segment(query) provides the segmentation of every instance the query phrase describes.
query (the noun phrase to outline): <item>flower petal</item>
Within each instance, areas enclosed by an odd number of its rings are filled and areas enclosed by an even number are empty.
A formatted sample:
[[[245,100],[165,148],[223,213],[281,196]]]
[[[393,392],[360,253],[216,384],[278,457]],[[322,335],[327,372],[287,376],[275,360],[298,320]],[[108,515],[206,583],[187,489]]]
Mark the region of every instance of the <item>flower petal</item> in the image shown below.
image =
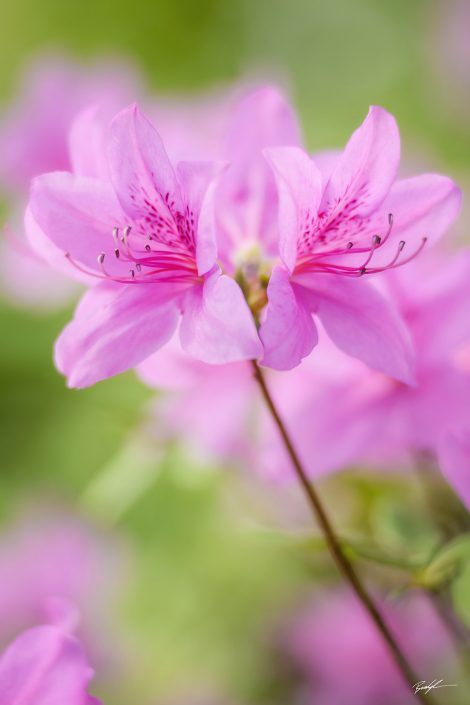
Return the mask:
[[[282,267],[276,267],[273,271],[267,288],[268,302],[265,319],[260,328],[260,337],[264,347],[264,353],[261,363],[265,366],[280,370],[288,370],[298,365],[302,359],[308,355],[318,342],[318,334],[310,312],[301,299],[297,298],[289,280],[289,273]]]
[[[449,361],[462,346],[470,343],[470,317],[469,312],[470,290],[470,248],[461,249],[451,257],[436,247],[428,253],[424,253],[409,264],[385,275],[394,301],[398,301],[401,309],[411,316],[414,342],[422,363],[435,364],[440,361]]]
[[[182,293],[182,288],[173,285],[117,284],[109,282],[103,282],[85,294],[79,304],[74,317],[61,334],[55,345],[55,361],[58,368],[67,378],[69,387],[83,388],[131,368],[146,358],[170,339],[177,325],[179,315],[178,300]]]
[[[460,190],[450,178],[436,174],[424,174],[418,176],[398,181],[392,187],[389,194],[379,209],[371,217],[366,227],[371,237],[376,233],[383,234],[386,228],[388,214],[393,214],[393,228],[388,244],[376,251],[371,265],[378,265],[391,259],[401,239],[407,244],[403,252],[403,258],[409,256],[422,244],[423,238],[427,238],[426,249],[443,235],[455,221],[460,211],[462,195]]]
[[[308,214],[315,215],[319,207],[321,199],[322,180],[321,173],[307,154],[297,147],[279,147],[266,149],[263,153],[274,171],[277,185],[279,200],[279,249],[281,258],[288,269],[292,271],[295,265],[297,253],[297,242]]]
[[[202,288],[193,287],[186,295],[183,305],[183,314],[180,330],[181,345],[189,354],[202,361],[213,364],[221,364],[246,359],[257,359],[261,353],[262,349],[253,318],[239,286],[229,277],[216,271],[206,279]]]
[[[286,100],[276,89],[270,86],[263,86],[243,96],[235,107],[228,127],[225,148],[225,154],[231,165],[224,175],[218,190],[218,216],[221,232],[229,242],[223,244],[226,250],[227,259],[230,259],[230,251],[239,246],[241,242],[253,238],[262,240],[265,250],[270,253],[277,254],[277,230],[276,226],[277,204],[277,194],[273,175],[261,153],[264,148],[281,145],[298,145],[300,141],[300,131],[295,114]]]
[[[470,512],[470,430],[459,429],[459,431],[447,432],[441,441],[438,454],[441,469],[446,479],[453,488],[467,508]]]
[[[71,126],[68,137],[70,157],[73,172],[78,175],[92,177],[107,180],[108,176],[108,167],[105,146],[105,135],[107,122],[97,105],[92,105],[80,112],[74,120]]]
[[[317,273],[313,275],[296,276],[296,294],[310,310],[319,316],[329,337],[341,349],[348,354],[359,359],[369,366],[391,377],[408,384],[414,384],[414,354],[409,333],[401,318],[388,300],[369,283],[330,274]]]
[[[224,165],[210,162],[180,162],[177,166],[177,175],[186,198],[187,204],[193,215],[196,231],[196,257],[199,275],[205,274],[213,267],[217,256],[216,229],[214,207],[214,197],[217,179]]]
[[[120,112],[113,120],[110,126],[107,150],[110,177],[122,206],[131,219],[137,221],[146,217],[150,208],[166,207],[161,202],[173,202],[175,208],[182,213],[183,207],[180,191],[174,170],[170,162],[159,134],[135,104]]]
[[[41,626],[24,632],[9,646],[0,659],[0,701],[6,705],[90,705],[99,705],[98,701],[87,694],[86,690],[93,673],[77,640],[56,626]]]
[[[79,177],[69,173],[59,172],[38,177],[34,180],[29,208],[32,217],[41,232],[53,242],[55,246],[64,252],[68,252],[74,260],[93,270],[98,270],[97,258],[103,251],[107,255],[106,260],[108,271],[112,274],[128,273],[128,267],[114,257],[113,227],[124,225],[125,221],[122,211],[110,185],[95,179]],[[38,234],[28,230],[28,234],[36,251]]]
[[[324,193],[322,209],[330,212],[329,220],[347,208],[353,210],[355,215],[365,216],[375,209],[387,195],[396,176],[400,157],[400,140],[398,128],[394,117],[380,107],[372,106],[364,122],[352,135],[332,172]]]

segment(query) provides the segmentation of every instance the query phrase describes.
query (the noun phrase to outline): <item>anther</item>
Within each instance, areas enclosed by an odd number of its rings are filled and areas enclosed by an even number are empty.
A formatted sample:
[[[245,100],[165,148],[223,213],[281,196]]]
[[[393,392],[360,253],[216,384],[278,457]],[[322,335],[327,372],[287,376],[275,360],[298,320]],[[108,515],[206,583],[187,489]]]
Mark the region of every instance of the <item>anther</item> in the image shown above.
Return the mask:
[[[346,246],[346,250],[347,248],[348,250],[352,248],[354,244],[353,242],[348,242]]]
[[[114,227],[112,231],[112,235],[114,240],[117,245],[118,242],[119,233],[119,229],[118,227]]]
[[[151,250],[151,246],[147,244],[145,246],[145,250],[148,252],[152,251]]]
[[[120,252],[118,248],[115,248],[114,253],[116,258],[119,259],[120,255]]]
[[[136,263],[135,266],[135,270],[136,268],[137,272],[140,272],[141,270],[141,265],[140,263]]]
[[[130,274],[132,278],[133,280],[135,276],[135,274],[134,269],[132,269],[130,270]]]
[[[97,260],[100,265],[103,265],[105,258],[105,253],[103,252],[98,255]]]

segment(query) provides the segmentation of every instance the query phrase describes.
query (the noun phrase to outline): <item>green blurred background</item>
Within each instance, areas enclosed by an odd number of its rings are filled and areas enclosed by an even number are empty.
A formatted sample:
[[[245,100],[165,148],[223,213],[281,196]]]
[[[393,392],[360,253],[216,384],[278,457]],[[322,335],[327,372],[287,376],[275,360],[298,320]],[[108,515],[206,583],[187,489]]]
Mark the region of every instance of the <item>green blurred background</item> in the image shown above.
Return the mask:
[[[278,619],[307,589],[313,573],[329,576],[327,567],[312,562],[272,531],[262,529],[267,508],[260,508],[247,478],[220,469],[196,467],[176,450],[153,462],[135,452],[137,430],[149,392],[130,373],[81,392],[67,390],[51,361],[52,342],[71,313],[34,313],[3,302],[0,306],[1,461],[0,512],[6,523],[25,501],[53,501],[81,512],[120,543],[132,562],[124,585],[116,585],[116,608],[110,623],[110,638],[121,643],[127,664],[119,677],[100,684],[108,703],[155,703],[206,691],[224,694],[229,701],[251,703],[288,702],[282,694],[290,675],[273,666],[276,656],[270,635]],[[128,57],[142,70],[150,88],[164,95],[217,87],[247,76],[278,77],[291,87],[311,149],[342,144],[373,102],[382,105],[397,115],[407,162],[453,174],[465,187],[469,180],[470,114],[470,66],[462,70],[467,54],[455,39],[455,25],[466,3],[425,0],[331,0],[325,3],[312,0],[83,0],[79,3],[56,0],[3,0],[0,25],[0,96],[5,103],[13,96],[22,70],[37,54],[55,50],[87,62],[111,55]],[[387,481],[390,522],[397,542],[430,541],[426,520],[416,508],[412,490],[404,502],[399,479]],[[356,511],[373,516],[383,509],[383,485],[376,479],[358,485],[346,478],[345,493],[355,491]],[[274,497],[267,524],[275,526],[280,514]],[[408,506],[416,524],[395,515]],[[303,513],[301,502],[293,497],[291,511]],[[324,491],[339,491],[336,479]]]

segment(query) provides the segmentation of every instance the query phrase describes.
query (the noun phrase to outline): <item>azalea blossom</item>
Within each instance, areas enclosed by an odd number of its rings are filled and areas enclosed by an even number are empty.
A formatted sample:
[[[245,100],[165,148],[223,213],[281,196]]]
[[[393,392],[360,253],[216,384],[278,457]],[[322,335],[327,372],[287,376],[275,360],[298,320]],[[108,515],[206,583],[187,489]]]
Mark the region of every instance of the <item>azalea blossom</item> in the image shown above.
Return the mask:
[[[99,701],[88,693],[88,685],[93,675],[82,647],[78,640],[61,625],[47,624],[22,632],[0,657],[0,705],[74,705],[100,705]]]
[[[455,428],[448,431],[442,438],[438,448],[438,456],[440,467],[446,479],[455,491],[470,512],[470,434],[469,427],[466,428]]]
[[[404,328],[394,310],[364,278],[369,275],[400,267],[416,257],[426,245],[440,237],[457,217],[461,194],[451,179],[432,174],[397,181],[400,147],[398,128],[392,116],[380,107],[372,107],[365,121],[353,135],[341,154],[326,154],[315,161],[298,148],[266,149],[265,153],[276,175],[279,194],[279,252],[282,263],[274,268],[267,290],[268,302],[266,317],[259,331],[265,348],[262,363],[282,370],[292,368],[316,346],[318,337],[312,314],[319,317],[328,335],[341,350],[360,359],[368,365],[404,382],[413,381],[412,351]]]
[[[129,108],[116,117],[105,140],[106,171],[111,181],[79,179],[69,174],[46,175],[36,180],[28,212],[28,228],[34,240],[50,238],[82,275],[104,279],[86,295],[56,347],[56,362],[71,386],[85,386],[138,364],[170,339],[181,313],[180,339],[184,350],[197,359],[214,365],[246,359],[261,359],[262,364],[284,370],[294,366],[313,349],[318,337],[311,313],[317,313],[331,339],[347,353],[406,383],[413,380],[413,353],[408,333],[393,305],[375,287],[356,277],[405,264],[420,252],[426,240],[439,237],[456,216],[460,199],[458,189],[445,177],[426,175],[394,184],[400,142],[393,117],[375,107],[340,156],[320,157],[318,166],[296,146],[300,139],[295,116],[278,92],[266,87],[241,100],[227,129],[226,147],[221,154],[229,163],[217,176],[217,166],[199,162],[172,166],[158,134],[136,108]],[[410,255],[402,256],[403,242],[399,237],[418,242]],[[86,156],[86,130],[79,141]],[[391,260],[386,251],[395,248]]]
[[[292,665],[298,669],[303,684],[295,703],[308,705],[315,703],[323,705],[403,705],[414,702],[413,695],[401,679],[369,616],[353,595],[341,590],[335,590],[313,598],[288,624],[282,635],[284,650]],[[424,597],[412,595],[400,602],[382,602],[382,611],[393,632],[403,644],[407,657],[413,660],[423,678],[430,682],[442,673],[443,663],[447,663],[445,673],[450,673],[452,665],[452,647],[440,621]],[[449,683],[458,682],[446,678]]]
[[[134,105],[117,115],[110,127],[107,155],[111,182],[60,173],[38,177],[33,186],[30,210],[34,222],[67,256],[77,268],[102,281],[87,292],[79,304],[74,318],[58,340],[55,353],[57,367],[67,376],[69,386],[84,387],[134,366],[170,340],[181,316],[180,336],[183,347],[191,354],[210,363],[224,363],[235,359],[254,358],[260,354],[260,345],[253,320],[238,285],[216,265],[217,252],[212,224],[215,165],[201,162],[180,162],[174,170],[167,156],[158,133]]]

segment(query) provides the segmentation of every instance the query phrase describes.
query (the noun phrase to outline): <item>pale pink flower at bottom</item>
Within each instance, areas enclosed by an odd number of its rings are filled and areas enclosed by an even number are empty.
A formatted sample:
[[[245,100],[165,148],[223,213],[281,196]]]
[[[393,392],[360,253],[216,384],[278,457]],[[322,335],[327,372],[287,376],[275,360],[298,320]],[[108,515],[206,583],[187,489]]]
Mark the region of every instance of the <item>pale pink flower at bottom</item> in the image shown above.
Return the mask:
[[[354,595],[340,591],[316,597],[289,625],[284,635],[284,648],[301,675],[303,686],[296,705],[397,705],[411,705],[415,700],[396,668],[371,619]],[[412,596],[400,603],[382,605],[382,610],[389,626],[422,679],[432,680],[441,678],[452,684],[452,648],[439,619],[424,597]]]
[[[82,614],[82,633],[87,642],[98,644],[100,653],[106,650],[108,645],[100,644],[101,628],[109,614],[104,608],[108,603],[119,574],[119,564],[114,547],[109,545],[94,531],[72,516],[59,513],[28,513],[27,519],[21,518],[8,527],[3,527],[0,539],[0,647],[14,634],[33,625],[55,617],[61,610],[61,604],[75,603]]]
[[[93,671],[90,667],[79,641],[60,626],[46,625],[31,629],[21,634],[6,650],[0,657],[0,705],[100,705],[99,701],[87,692],[88,685],[93,675]]]

